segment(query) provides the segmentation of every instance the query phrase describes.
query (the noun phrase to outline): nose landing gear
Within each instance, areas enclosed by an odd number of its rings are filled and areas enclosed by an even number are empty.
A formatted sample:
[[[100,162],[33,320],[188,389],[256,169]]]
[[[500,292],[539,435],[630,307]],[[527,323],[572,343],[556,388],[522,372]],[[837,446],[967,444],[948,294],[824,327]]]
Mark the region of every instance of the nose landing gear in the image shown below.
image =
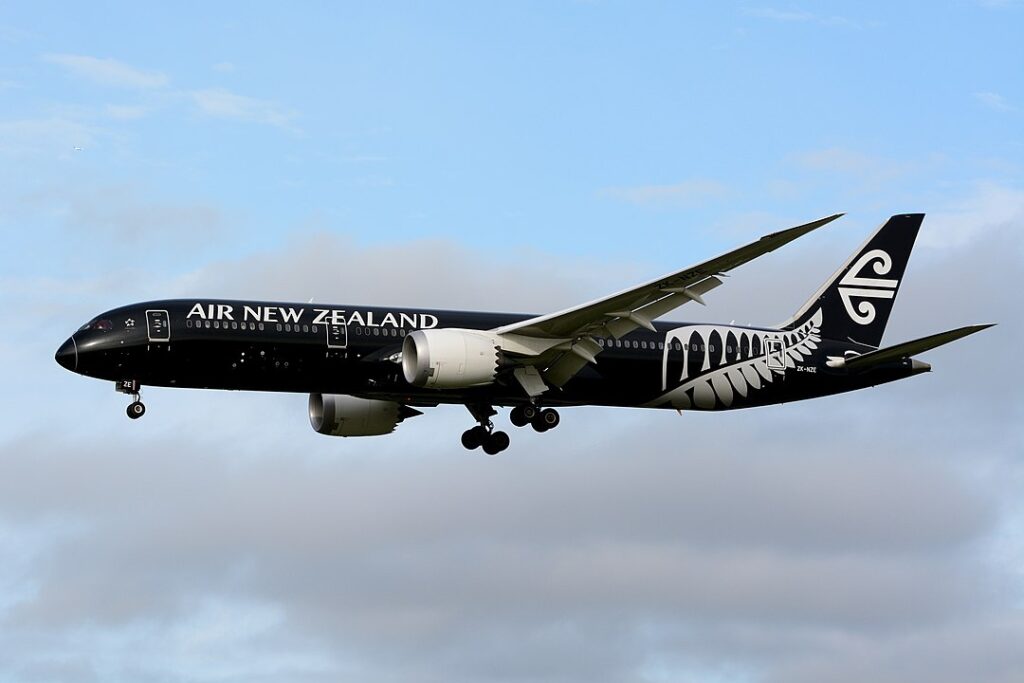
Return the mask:
[[[115,388],[118,392],[130,395],[133,399],[126,410],[127,416],[132,419],[137,419],[143,416],[147,409],[140,399],[140,383],[136,380],[123,380],[115,383]]]

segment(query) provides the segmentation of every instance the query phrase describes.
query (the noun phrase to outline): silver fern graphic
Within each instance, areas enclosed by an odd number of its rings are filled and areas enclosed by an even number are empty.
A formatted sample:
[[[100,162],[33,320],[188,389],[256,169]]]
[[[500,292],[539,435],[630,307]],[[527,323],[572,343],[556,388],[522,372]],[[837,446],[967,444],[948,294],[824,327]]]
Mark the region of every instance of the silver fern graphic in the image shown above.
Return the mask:
[[[793,368],[816,349],[820,341],[822,312],[819,308],[802,326],[792,331],[769,332],[704,325],[689,326],[675,329],[667,333],[663,358],[662,389],[665,393],[648,405],[663,405],[667,402],[677,409],[730,407],[738,396],[744,398],[783,377],[786,369]],[[682,370],[679,377],[669,377],[669,360],[672,353],[680,353],[681,346]],[[679,385],[669,391],[670,384]]]

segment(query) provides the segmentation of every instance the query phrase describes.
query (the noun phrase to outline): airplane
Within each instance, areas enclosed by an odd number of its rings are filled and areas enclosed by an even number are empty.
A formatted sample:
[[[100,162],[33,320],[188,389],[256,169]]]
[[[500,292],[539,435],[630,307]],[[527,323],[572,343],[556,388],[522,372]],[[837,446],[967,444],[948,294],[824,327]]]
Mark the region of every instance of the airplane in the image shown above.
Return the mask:
[[[134,419],[146,413],[139,392],[145,386],[309,393],[308,414],[313,430],[331,436],[368,436],[392,433],[400,423],[438,404],[465,404],[477,424],[462,434],[462,446],[495,455],[509,447],[510,436],[494,427],[495,406],[510,408],[510,423],[542,432],[558,427],[560,407],[593,405],[706,411],[738,409],[820,397],[879,385],[930,371],[930,365],[913,356],[992,326],[971,325],[886,347],[879,346],[924,214],[892,215],[789,320],[773,327],[654,321],[687,303],[705,304],[704,296],[722,284],[727,272],[825,225],[842,216],[838,214],[774,233],[704,262],[584,304],[544,315],[203,299],[162,300],[125,306],[104,312],[83,325],[60,346],[54,358],[62,367],[82,375],[113,381],[117,390],[133,397],[126,414]]]

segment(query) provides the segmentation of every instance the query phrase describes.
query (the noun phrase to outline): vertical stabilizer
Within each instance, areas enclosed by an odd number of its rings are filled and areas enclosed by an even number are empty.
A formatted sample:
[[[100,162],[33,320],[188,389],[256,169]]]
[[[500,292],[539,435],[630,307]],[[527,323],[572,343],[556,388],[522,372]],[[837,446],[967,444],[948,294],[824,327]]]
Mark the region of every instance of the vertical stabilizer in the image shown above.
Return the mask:
[[[850,258],[800,309],[790,320],[780,326],[784,330],[798,327],[821,310],[822,314],[821,335],[825,338],[856,342],[875,347],[879,346],[906,268],[924,214],[900,214],[892,217],[873,234]]]

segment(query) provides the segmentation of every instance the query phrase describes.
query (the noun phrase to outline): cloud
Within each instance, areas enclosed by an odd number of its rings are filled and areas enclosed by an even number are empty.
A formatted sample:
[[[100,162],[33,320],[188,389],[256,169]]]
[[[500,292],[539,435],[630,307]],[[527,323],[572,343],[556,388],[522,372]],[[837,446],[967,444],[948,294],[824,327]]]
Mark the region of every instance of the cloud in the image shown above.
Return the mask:
[[[708,680],[734,670],[763,681],[860,680],[1017,680],[1024,669],[1017,565],[993,562],[993,545],[1022,499],[1024,469],[1019,462],[1021,370],[996,351],[1020,336],[1022,323],[1010,319],[1001,339],[983,335],[960,342],[931,375],[877,389],[812,402],[714,415],[591,408],[564,411],[562,427],[546,434],[513,431],[513,449],[497,460],[462,451],[456,439],[470,419],[461,407],[433,409],[387,437],[360,441],[324,438],[308,430],[301,396],[151,390],[147,418],[130,425],[110,388],[56,369],[47,353],[28,356],[25,386],[57,396],[74,416],[54,432],[49,414],[29,421],[39,403],[18,395],[0,451],[0,551],[18,558],[0,568],[0,673],[3,680],[118,678],[137,680],[446,681],[642,681],[666,677]],[[369,246],[322,230],[250,256],[215,261],[183,278],[145,284],[167,292],[378,303],[545,311],[578,302],[655,273],[621,272],[619,262],[577,263],[534,252],[480,252],[442,241]],[[924,249],[911,265],[894,320],[910,328],[980,311],[1016,311],[1015,291],[998,283],[1019,265],[1020,233],[1007,225],[978,231],[956,249]],[[708,318],[726,319],[739,309],[762,319],[795,291],[794,307],[845,257],[822,232],[740,270],[709,297]],[[14,328],[38,340],[42,287],[5,283]],[[978,196],[978,212],[998,202],[998,192]],[[841,236],[856,246],[863,236],[855,226]],[[51,297],[66,306],[73,282]]]
[[[134,120],[142,118],[152,111],[150,107],[142,105],[123,105],[107,104],[106,109],[107,113],[111,118],[119,120]]]
[[[22,205],[31,210],[45,209],[71,235],[87,240],[103,239],[113,249],[119,249],[159,245],[185,249],[193,248],[182,241],[185,236],[202,236],[205,243],[226,229],[226,222],[223,212],[214,204],[169,202],[144,196],[139,189],[129,185],[94,186],[87,191],[46,189],[35,192],[23,198]]]
[[[893,159],[848,148],[837,146],[803,152],[792,156],[789,161],[800,170],[839,175],[855,179],[856,183],[850,186],[858,193],[876,193],[883,189],[891,190],[893,185],[897,181],[925,170],[931,171],[947,162],[941,155],[933,155],[924,159]]]
[[[192,91],[188,94],[200,112],[211,117],[247,121],[266,124],[292,131],[298,130],[293,123],[298,114],[293,110],[283,108],[272,102],[253,98],[237,94],[222,88],[212,88]]]
[[[717,181],[708,179],[691,179],[674,184],[641,186],[611,187],[601,190],[602,195],[635,204],[644,205],[693,205],[727,196],[729,191],[725,185]]]
[[[971,192],[965,196],[950,200],[928,216],[928,229],[921,234],[920,243],[927,246],[939,248],[959,248],[985,231],[1004,229],[1019,229],[1024,223],[1024,189],[990,182],[980,182],[973,185]]]
[[[93,146],[101,136],[101,130],[94,126],[71,118],[60,116],[54,116],[49,118],[0,121],[0,154],[18,157],[48,155],[70,155],[76,146]]]
[[[859,28],[861,24],[844,16],[834,15],[821,15],[799,9],[782,9],[771,7],[743,8],[742,13],[747,16],[783,23],[814,23],[826,26],[842,26],[850,28]]]
[[[985,91],[981,92],[974,92],[973,98],[986,107],[995,111],[1006,112],[1016,112],[1017,108],[1009,104],[1003,96],[994,92]]]
[[[62,54],[48,54],[43,56],[43,60],[62,67],[74,76],[105,86],[135,89],[152,89],[165,87],[168,83],[168,78],[162,73],[138,69],[115,59],[108,58],[104,59],[84,55]]]
[[[142,70],[111,58],[104,59],[83,55],[61,54],[45,54],[42,60],[60,66],[76,77],[101,85],[133,89],[158,94],[143,104],[107,104],[106,111],[110,117],[122,120],[138,119],[153,111],[166,107],[171,103],[183,100],[189,102],[203,116],[264,124],[295,132],[299,131],[293,121],[299,116],[297,111],[283,107],[274,102],[242,95],[220,87],[179,90],[172,90],[167,76],[162,73]],[[215,71],[229,73],[234,67],[227,61],[214,66]]]

